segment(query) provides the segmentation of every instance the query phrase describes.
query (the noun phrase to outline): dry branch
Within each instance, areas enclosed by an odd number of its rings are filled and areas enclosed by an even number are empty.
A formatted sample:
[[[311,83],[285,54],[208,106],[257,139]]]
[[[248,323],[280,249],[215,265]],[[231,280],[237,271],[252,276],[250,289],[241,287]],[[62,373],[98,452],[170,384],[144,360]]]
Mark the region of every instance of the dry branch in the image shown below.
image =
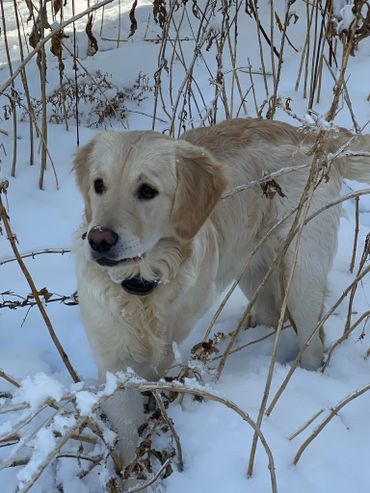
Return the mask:
[[[3,298],[2,302],[0,302],[0,309],[3,308],[15,309],[20,308],[37,306],[37,302],[34,297],[32,293],[28,294],[27,297],[20,296],[8,291],[0,294]],[[71,295],[62,295],[51,293],[45,288],[42,288],[38,293],[44,304],[56,303],[60,303],[69,306],[73,306],[78,305],[78,301],[77,292],[75,292]],[[4,299],[6,295],[17,299]]]
[[[28,282],[34,298],[39,309],[46,326],[53,341],[64,363],[74,382],[78,382],[80,380],[61,344],[56,334],[49,318],[42,302],[38,291],[31,275],[23,262],[16,243],[16,238],[11,229],[7,213],[3,205],[0,191],[0,218],[4,225],[8,240],[23,274]]]
[[[93,12],[110,3],[114,0],[103,0],[103,1],[93,5],[90,7],[70,18],[66,21],[60,24],[47,35],[39,41],[35,47],[28,55],[20,65],[14,70],[13,74],[0,88],[0,94],[4,93],[7,89],[35,55],[39,52],[42,47],[56,35],[59,31],[64,29],[68,26],[76,21],[92,12]]]
[[[0,378],[2,378],[12,385],[18,388],[20,387],[20,384],[6,373],[2,370],[0,370]]]
[[[127,390],[141,392],[149,392],[158,396],[160,391],[172,393],[187,394],[217,402],[227,407],[240,416],[258,434],[267,456],[268,460],[271,482],[272,493],[277,493],[277,488],[274,461],[271,451],[264,436],[250,416],[231,401],[202,387],[194,387],[190,385],[174,381],[170,383],[164,382],[149,382],[140,379],[132,373],[128,375],[118,374],[116,388],[92,387],[86,390],[96,396],[95,402],[88,416],[82,416],[73,423],[57,441],[54,447],[28,479],[21,486],[19,490],[24,493],[30,489],[50,463],[61,454],[62,447],[71,439],[77,439],[82,428],[86,426],[92,430],[94,434],[104,441],[106,447],[110,450],[110,445],[104,440],[104,426],[98,414],[101,404],[115,392],[121,392]],[[0,468],[10,467],[17,459],[18,452],[29,444],[31,440],[41,428],[46,429],[51,429],[57,415],[66,412],[68,405],[76,406],[76,392],[64,394],[61,399],[62,405],[57,406],[54,413],[18,442],[16,448],[6,461],[1,464]],[[0,407],[0,414],[12,412],[29,408],[28,403],[21,403],[13,406]],[[32,418],[36,417],[40,410],[49,404],[47,399],[36,411],[31,412]],[[80,415],[80,410],[71,408],[70,413]],[[170,418],[166,417],[164,421],[168,424]],[[29,425],[30,416],[26,421]],[[181,459],[181,451],[178,458]],[[174,428],[172,424],[172,433]]]
[[[316,413],[303,425],[295,432],[293,433],[289,436],[289,440],[292,440],[305,430],[314,420],[324,412],[324,409],[321,409]]]
[[[82,417],[77,423],[68,433],[63,436],[58,440],[56,445],[50,453],[46,457],[33,474],[31,479],[24,481],[17,489],[17,493],[27,493],[37,481],[44,471],[53,460],[59,455],[61,450],[65,444],[69,441],[73,434],[77,432],[83,426],[87,419],[86,417]]]
[[[153,477],[149,480],[142,483],[141,484],[131,488],[125,492],[122,493],[134,493],[145,490],[146,488],[150,486],[160,478],[161,474],[165,471],[167,467],[170,463],[170,459],[167,459],[164,463],[159,469]]]
[[[338,413],[343,407],[358,397],[362,395],[366,392],[370,390],[370,384],[357,390],[349,395],[341,401],[334,407],[332,409],[330,413],[320,424],[314,431],[305,441],[300,447],[297,452],[294,458],[293,463],[296,465],[300,459],[300,458],[307,447],[320,433],[325,427]]]
[[[337,301],[330,309],[321,319],[301,349],[298,353],[287,375],[272,400],[266,412],[267,415],[270,415],[278,400],[281,396],[284,391],[294,372],[297,369],[301,356],[310,343],[313,337],[318,333],[320,329],[329,317],[338,307],[343,301],[350,292],[354,286],[360,282],[370,271],[370,265],[367,268],[363,270],[359,276],[357,276],[351,284],[349,284]]]
[[[163,401],[158,391],[154,391],[153,394],[157,403],[157,404],[160,409],[163,419],[170,429],[175,441],[177,450],[178,460],[178,468],[181,473],[184,469],[184,464],[181,444],[180,439],[176,430],[171,420],[167,414]]]
[[[20,255],[22,259],[30,257],[34,259],[37,256],[45,254],[59,254],[63,255],[71,252],[71,248],[62,248],[58,249],[50,248],[46,248],[48,249],[36,250],[32,252],[25,253]],[[17,261],[17,257],[13,256],[15,257],[11,257],[0,260],[0,266],[15,261]]]
[[[312,198],[318,182],[321,167],[320,154],[316,155],[311,167],[306,184],[301,196],[296,215],[284,243],[282,248],[277,257],[280,263],[281,294],[282,298],[279,318],[267,377],[265,387],[258,414],[257,421],[257,425],[261,427],[271,387],[275,363],[280,340],[281,333],[284,321],[287,314],[289,317],[288,303],[288,299],[294,276],[300,250],[300,244],[305,224]],[[295,244],[293,260],[290,267],[289,276],[286,282],[284,282],[285,272],[285,256],[291,243],[295,237]],[[258,439],[256,432],[253,438],[248,468],[248,476],[252,476],[255,456]],[[318,140],[323,137],[319,133]]]
[[[328,352],[328,354],[324,363],[321,371],[324,372],[328,366],[331,360],[333,353],[337,347],[343,343],[344,341],[348,339],[350,334],[365,320],[365,324],[367,322],[370,317],[370,310],[366,310],[357,320],[357,321],[352,324],[338,340],[333,343]]]

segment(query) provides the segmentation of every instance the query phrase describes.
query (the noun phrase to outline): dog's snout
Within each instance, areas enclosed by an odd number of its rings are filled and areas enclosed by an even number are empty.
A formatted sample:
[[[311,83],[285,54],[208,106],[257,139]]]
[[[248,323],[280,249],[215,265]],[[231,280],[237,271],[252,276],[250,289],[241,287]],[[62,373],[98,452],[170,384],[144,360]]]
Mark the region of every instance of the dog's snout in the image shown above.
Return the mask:
[[[118,240],[118,236],[113,230],[99,226],[96,226],[90,230],[88,234],[88,241],[92,249],[100,253],[107,252],[116,244]]]

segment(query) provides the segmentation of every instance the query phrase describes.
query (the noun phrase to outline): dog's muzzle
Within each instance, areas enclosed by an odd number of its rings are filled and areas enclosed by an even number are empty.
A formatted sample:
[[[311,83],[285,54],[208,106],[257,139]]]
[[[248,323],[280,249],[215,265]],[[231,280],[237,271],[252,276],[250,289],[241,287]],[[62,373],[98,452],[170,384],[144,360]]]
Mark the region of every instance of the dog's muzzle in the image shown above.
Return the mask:
[[[134,277],[123,281],[121,283],[122,288],[128,293],[134,295],[140,296],[144,296],[149,294],[159,285],[160,281],[158,280],[153,280],[149,281],[144,279],[139,276]],[[143,257],[137,257],[122,259],[118,261],[110,259],[105,257],[100,258],[95,260],[99,265],[106,266],[113,266],[124,263],[136,262],[140,261]],[[87,237],[89,233],[84,232],[81,237],[84,241]]]

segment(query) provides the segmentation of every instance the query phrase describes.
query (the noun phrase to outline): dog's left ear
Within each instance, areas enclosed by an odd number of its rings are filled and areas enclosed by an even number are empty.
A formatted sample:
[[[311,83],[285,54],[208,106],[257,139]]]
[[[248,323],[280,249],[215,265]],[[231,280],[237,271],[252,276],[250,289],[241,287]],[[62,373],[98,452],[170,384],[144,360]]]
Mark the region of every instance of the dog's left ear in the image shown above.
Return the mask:
[[[88,192],[89,190],[89,168],[90,154],[92,153],[95,143],[94,139],[82,147],[78,149],[75,155],[74,160],[74,170],[76,174],[76,178],[77,184],[83,196],[85,205],[85,216],[88,223],[91,221],[92,215],[91,206]]]
[[[177,235],[181,238],[188,240],[194,237],[213,210],[217,202],[228,185],[227,172],[226,166],[216,161],[212,154],[204,148],[193,145],[184,140],[176,141],[177,184],[174,202],[171,214],[171,219],[172,225]]]

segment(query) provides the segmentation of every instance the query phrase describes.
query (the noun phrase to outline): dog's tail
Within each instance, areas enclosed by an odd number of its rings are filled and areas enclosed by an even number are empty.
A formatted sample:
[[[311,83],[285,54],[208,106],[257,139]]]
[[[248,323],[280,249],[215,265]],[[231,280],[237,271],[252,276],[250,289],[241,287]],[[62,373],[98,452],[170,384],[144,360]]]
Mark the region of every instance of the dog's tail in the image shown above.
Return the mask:
[[[370,135],[362,135],[356,137],[346,150],[343,151],[344,157],[340,159],[340,171],[343,177],[344,178],[370,184]],[[348,141],[348,136],[346,140]]]

